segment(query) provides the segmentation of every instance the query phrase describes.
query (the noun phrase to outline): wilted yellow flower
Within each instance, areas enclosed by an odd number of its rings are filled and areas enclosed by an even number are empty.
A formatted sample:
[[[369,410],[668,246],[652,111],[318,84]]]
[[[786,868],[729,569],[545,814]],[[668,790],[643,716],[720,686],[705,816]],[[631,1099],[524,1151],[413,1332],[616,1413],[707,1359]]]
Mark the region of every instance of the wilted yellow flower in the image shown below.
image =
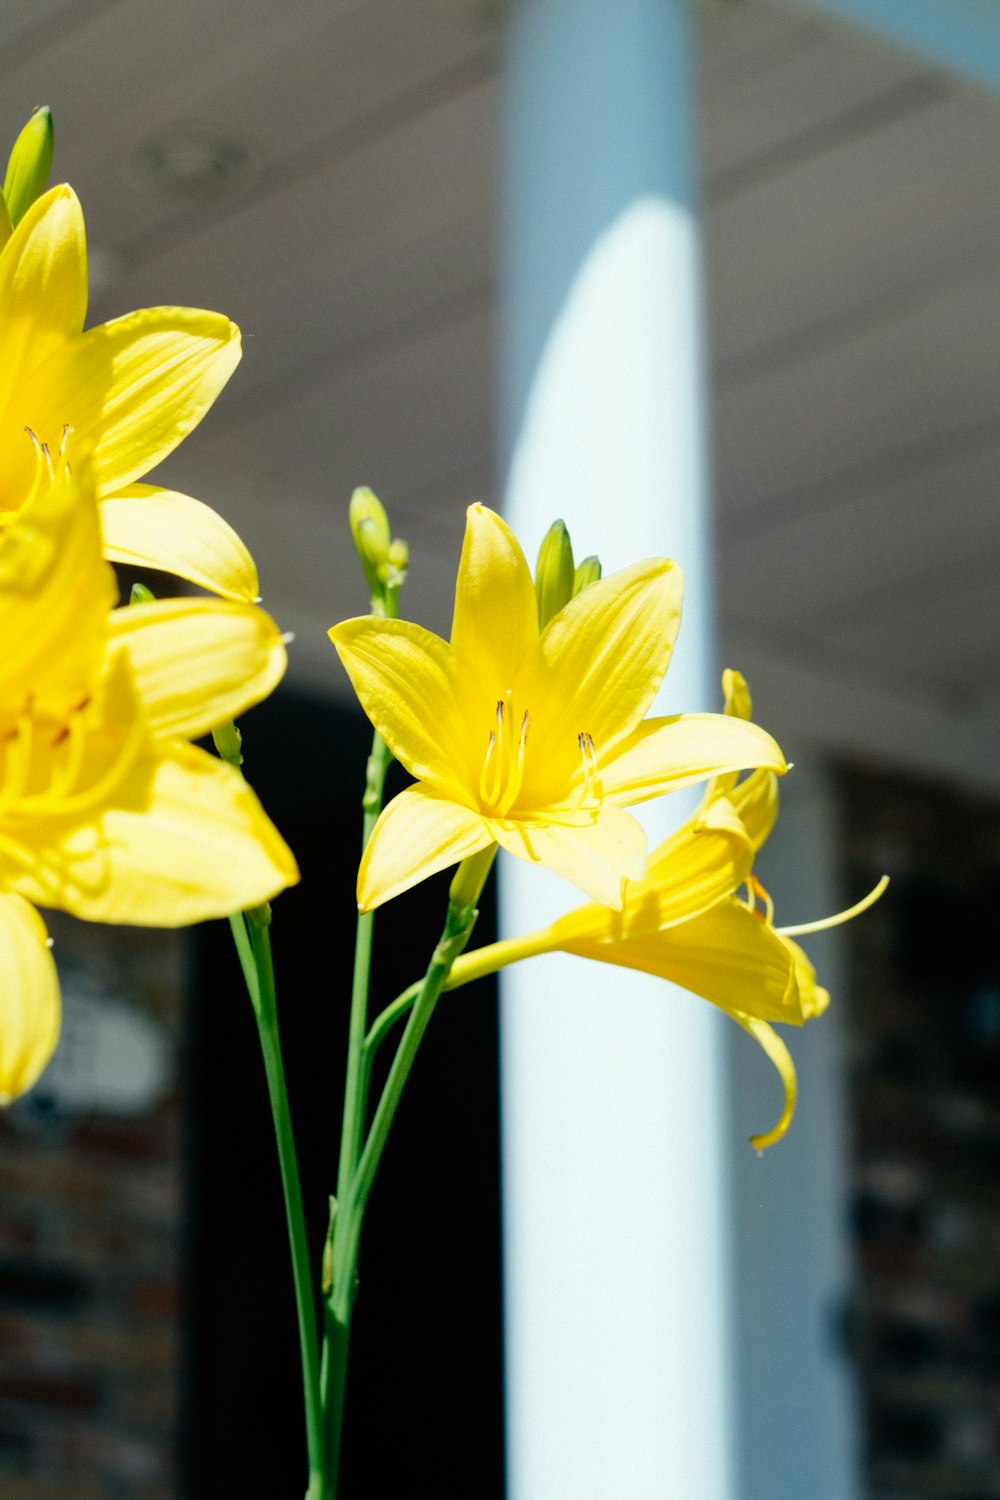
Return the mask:
[[[778,810],[776,777],[759,769],[741,782],[735,773],[713,779],[697,812],[652,854],[641,880],[627,882],[621,912],[590,902],[537,932],[499,942],[459,957],[451,973],[451,988],[521,959],[556,950],[643,971],[678,984],[723,1009],[757,1040],[779,1072],[785,1092],[784,1109],[774,1129],[750,1139],[759,1150],[775,1143],[786,1132],[794,1110],[797,1086],[794,1066],[786,1047],[769,1022],[799,1024],[822,1013],[830,999],[817,982],[814,968],[790,934],[814,931],[851,919],[881,895],[886,880],[850,911],[797,928],[775,929],[771,902],[752,870],[754,856],[771,831]],[[737,721],[750,717],[750,698],[740,674],[725,673],[726,714]]]
[[[112,571],[102,558],[98,506],[85,464],[72,476],[66,464],[32,454],[37,470],[28,496],[0,537],[0,991],[0,1100],[7,1101],[32,1084],[51,1053],[57,1032],[58,994],[54,968],[34,905],[51,906],[91,920],[164,926],[182,925],[261,903],[298,879],[294,858],[238,772],[187,742],[269,693],[284,672],[285,650],[275,624],[255,606],[219,599],[175,599],[112,611],[117,592]]]
[[[167,570],[229,597],[253,601],[259,592],[254,561],[232,529],[199,500],[137,481],[170,453],[204,416],[240,359],[240,330],[220,314],[177,307],[146,308],[84,332],[88,287],[84,225],[81,207],[71,187],[55,187],[28,207],[16,228],[0,224],[0,524],[12,517],[31,483],[34,455],[23,434],[29,428],[54,456],[71,429],[77,452],[89,452],[100,508],[106,555],[115,560]]]
[[[757,726],[715,713],[644,719],[665,673],[680,620],[682,581],[676,564],[660,558],[642,562],[585,587],[540,630],[535,587],[521,548],[504,522],[484,506],[470,506],[458,578],[450,644],[411,622],[369,616],[344,622],[329,632],[370,720],[417,783],[388,803],[368,843],[359,874],[358,901],[368,911],[435,872],[497,844],[528,862],[546,865],[607,906],[621,907],[623,879],[639,880],[645,865],[647,835],[625,807],[724,771],[762,765],[782,772],[785,763],[775,741]]]

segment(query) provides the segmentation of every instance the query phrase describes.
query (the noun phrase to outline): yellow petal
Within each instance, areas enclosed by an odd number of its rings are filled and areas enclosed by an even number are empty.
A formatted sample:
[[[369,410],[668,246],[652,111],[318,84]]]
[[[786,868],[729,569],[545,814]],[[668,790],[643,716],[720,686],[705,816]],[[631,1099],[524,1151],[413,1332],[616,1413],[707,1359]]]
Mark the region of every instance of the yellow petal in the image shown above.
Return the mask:
[[[608,761],[601,759],[601,777],[605,795],[625,804],[631,804],[728,771],[761,766],[783,773],[786,767],[781,751],[771,736],[754,724],[719,714],[686,714],[670,718],[650,719],[643,723]]]
[[[602,763],[633,730],[649,707],[663,679],[680,622],[683,582],[679,568],[668,560],[656,559],[636,564],[587,587],[550,621],[540,640],[541,664],[537,686],[525,685],[526,702],[541,709],[534,732],[533,764],[557,757],[574,760],[578,733],[590,733]]]
[[[9,439],[19,435],[20,425],[34,425],[18,403],[18,395],[32,371],[54,353],[63,351],[83,330],[87,304],[87,273],[84,222],[79,202],[71,188],[65,185],[54,188],[29,207],[0,256],[0,318],[3,330],[3,360],[0,366],[0,412],[13,415]],[[57,443],[62,423],[53,432],[38,435]]]
[[[792,954],[803,1015],[807,1020],[819,1016],[827,1009],[830,1002],[829,992],[817,983],[816,970],[801,947],[791,939],[784,936],[779,930],[779,934]]]
[[[735,1013],[735,1019],[748,1033],[755,1038],[777,1070],[784,1088],[784,1101],[781,1115],[776,1123],[769,1131],[751,1136],[750,1143],[756,1150],[763,1151],[777,1142],[785,1135],[794,1115],[797,1099],[797,1077],[793,1061],[784,1042],[767,1023],[746,1015]]]
[[[392,800],[382,812],[363,855],[358,876],[358,909],[368,912],[434,874],[453,865],[487,847],[494,840],[483,817],[419,784],[408,788]]]
[[[195,498],[152,485],[134,484],[100,502],[105,555],[117,562],[166,571],[227,597],[252,603],[259,597],[259,580],[254,560],[239,536],[215,511]]]
[[[0,191],[0,252],[5,247],[11,237],[13,230],[7,205],[2,193]]]
[[[466,528],[457,580],[451,640],[456,657],[479,678],[487,701],[493,702],[512,686],[521,661],[536,645],[539,637],[536,595],[532,576],[518,541],[501,517],[479,504],[468,507]]]
[[[656,892],[659,927],[664,927],[697,914],[738,889],[748,877],[752,868],[753,850],[741,820],[726,798],[716,798],[651,853],[642,881],[625,893],[627,902],[651,889]]]
[[[364,710],[399,761],[415,778],[435,784],[443,791],[454,791],[457,800],[466,801],[463,756],[468,730],[465,706],[456,699],[454,658],[450,646],[434,634],[411,622],[366,616],[346,621],[328,631]]]
[[[530,863],[543,865],[557,873],[604,907],[621,909],[623,881],[637,879],[643,871],[647,844],[646,832],[631,815],[606,803],[593,821],[579,826],[551,821],[536,824],[490,821],[496,842],[509,852]]]
[[[60,999],[58,978],[43,922],[33,907],[18,895],[0,894],[0,1106],[9,1104],[34,1084],[55,1050],[60,1028]]]
[[[142,310],[87,331],[39,365],[13,398],[12,413],[17,424],[31,426],[43,440],[56,441],[66,423],[73,429],[75,447],[92,450],[95,479],[99,495],[118,493],[167,456],[202,419],[240,360],[240,332],[225,316],[200,310],[167,307]],[[8,481],[15,484],[24,478],[20,468]]]
[[[37,818],[23,836],[26,863],[11,864],[4,872],[5,884],[29,899],[66,910],[86,920],[170,927],[222,916],[266,901],[299,879],[294,858],[240,774],[218,759],[181,741],[150,741],[102,805],[73,817]]]
[[[752,698],[746,680],[740,672],[734,669],[726,668],[722,675],[722,684],[724,699],[724,713],[747,720],[752,719]]]
[[[103,659],[108,615],[118,593],[112,570],[103,560],[97,506],[85,465],[72,476],[63,468],[52,482],[43,481],[32,497],[0,535],[0,639],[4,644],[0,667],[0,697],[6,706],[18,708],[30,694],[37,708],[58,718],[91,689]]]
[[[586,905],[569,912],[555,923],[553,930],[564,940],[576,934],[611,933],[637,936],[643,933],[659,933],[704,911],[739,888],[751,873],[753,852],[742,823],[729,801],[721,796],[704,806],[650,854],[641,880],[626,883],[621,914],[611,914],[602,907]]]
[[[279,682],[286,668],[286,651],[277,627],[267,614],[254,606],[223,600],[181,598],[117,609],[110,616],[109,649],[125,651],[145,717],[153,733],[195,738],[267,696]]]
[[[602,930],[595,925],[591,935],[575,934],[561,946],[582,956],[631,967],[671,980],[732,1014],[740,1011],[760,1019],[801,1024],[803,1018],[799,1004],[793,957],[785,941],[737,899],[729,897],[694,918],[660,932],[649,932],[641,921],[631,930],[628,908],[621,919],[610,912]]]
[[[737,782],[728,794],[742,821],[754,848],[759,849],[768,837],[775,823],[779,809],[779,797],[777,777],[770,770],[757,770],[741,782]]]

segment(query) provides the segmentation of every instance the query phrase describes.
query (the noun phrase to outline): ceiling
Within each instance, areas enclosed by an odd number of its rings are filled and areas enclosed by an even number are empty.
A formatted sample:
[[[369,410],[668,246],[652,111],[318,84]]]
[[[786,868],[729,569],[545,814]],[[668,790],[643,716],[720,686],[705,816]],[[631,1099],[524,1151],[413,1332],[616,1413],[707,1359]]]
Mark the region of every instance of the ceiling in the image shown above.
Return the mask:
[[[214,411],[162,474],[216,506],[243,533],[260,563],[266,604],[295,634],[293,674],[335,692],[344,686],[324,628],[364,606],[362,583],[349,554],[345,502],[355,484],[370,483],[386,501],[414,556],[407,611],[444,630],[466,503],[499,498],[494,458],[495,197],[500,51],[496,26],[445,0],[38,0],[0,15],[1,124],[10,138],[36,102],[50,102],[57,118],[57,175],[73,181],[84,202],[93,252],[93,322],[147,304],[174,302],[223,309],[243,326],[245,360]],[[702,150],[723,635],[727,659],[765,663],[766,692],[825,684],[828,738],[861,694],[873,724],[883,703],[897,703],[900,749],[918,723],[959,727],[988,766],[1000,696],[1000,520],[1000,104],[921,62],[810,12],[760,0],[717,0],[701,17]],[[232,178],[190,191],[154,178],[143,164],[179,129],[200,131],[231,149]]]

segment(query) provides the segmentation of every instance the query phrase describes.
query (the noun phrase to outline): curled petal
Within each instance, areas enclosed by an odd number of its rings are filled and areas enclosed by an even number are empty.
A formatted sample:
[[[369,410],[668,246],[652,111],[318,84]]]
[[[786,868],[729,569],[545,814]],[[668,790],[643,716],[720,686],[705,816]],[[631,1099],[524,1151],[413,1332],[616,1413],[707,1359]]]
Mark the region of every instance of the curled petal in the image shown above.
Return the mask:
[[[830,1000],[829,992],[818,984],[816,970],[802,948],[779,930],[779,934],[792,956],[803,1019],[811,1019],[823,1014],[829,1006]]]
[[[0,1101],[0,1106],[9,1104],[34,1084],[55,1050],[60,1028],[60,999],[58,978],[43,922],[33,907],[18,895],[0,894]]]
[[[794,1115],[797,1099],[797,1077],[793,1061],[784,1042],[767,1023],[747,1015],[734,1012],[734,1017],[747,1032],[755,1038],[777,1070],[784,1089],[784,1103],[779,1119],[769,1131],[751,1136],[750,1143],[756,1150],[763,1151],[777,1142],[785,1135]]]

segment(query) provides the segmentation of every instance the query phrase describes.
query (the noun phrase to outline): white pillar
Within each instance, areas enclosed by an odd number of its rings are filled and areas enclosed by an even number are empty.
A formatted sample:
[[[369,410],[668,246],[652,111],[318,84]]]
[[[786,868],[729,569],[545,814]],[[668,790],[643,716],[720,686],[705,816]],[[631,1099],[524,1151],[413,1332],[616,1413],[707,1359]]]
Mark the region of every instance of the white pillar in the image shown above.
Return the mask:
[[[728,1500],[732,1493],[730,1306],[726,1246],[730,1130],[724,1085],[723,1020],[706,1005],[659,982],[601,965],[552,956],[503,977],[502,1036],[509,1500]],[[503,356],[501,383],[509,473],[506,512],[531,555],[552,518],[566,519],[578,556],[597,551],[607,572],[648,554],[674,555],[684,566],[688,588],[680,643],[658,711],[719,706],[705,453],[702,313],[697,218],[692,199],[693,111],[690,21],[686,0],[521,0],[509,16],[504,135]],[[507,934],[532,928],[576,899],[564,884],[508,861],[501,877],[502,924]],[[655,835],[685,812],[676,797],[649,819]]]
[[[802,940],[832,998],[828,1014],[799,1031],[783,1030],[799,1075],[799,1107],[786,1139],[758,1159],[749,1149],[735,1154],[736,1293],[739,1360],[740,1470],[743,1500],[857,1500],[862,1491],[855,1383],[845,1344],[851,1270],[842,1056],[846,1005],[845,928]],[[774,900],[778,922],[800,923],[840,910],[864,893],[842,889],[837,869],[835,811],[827,775],[816,765],[797,765],[781,786],[781,815],[759,861],[761,878]],[[773,1069],[751,1040],[734,1027],[732,1038],[734,1095],[733,1110],[740,1137],[769,1125],[780,1109],[781,1091]]]

